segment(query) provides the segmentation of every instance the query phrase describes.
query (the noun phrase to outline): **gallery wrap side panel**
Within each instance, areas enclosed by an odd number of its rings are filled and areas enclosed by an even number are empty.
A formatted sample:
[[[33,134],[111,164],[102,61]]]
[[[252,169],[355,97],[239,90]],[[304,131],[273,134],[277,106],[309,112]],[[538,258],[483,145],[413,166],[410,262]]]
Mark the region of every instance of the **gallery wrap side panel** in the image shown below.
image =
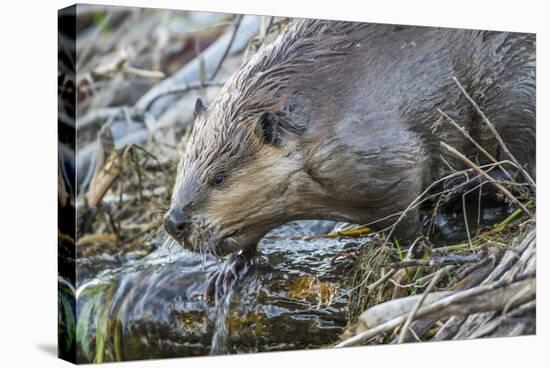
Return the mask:
[[[58,11],[58,337],[58,356],[62,359],[76,363],[76,300],[75,296],[76,264],[76,210],[75,206],[76,186],[76,132],[75,125],[76,103],[75,74],[76,46],[76,4]]]

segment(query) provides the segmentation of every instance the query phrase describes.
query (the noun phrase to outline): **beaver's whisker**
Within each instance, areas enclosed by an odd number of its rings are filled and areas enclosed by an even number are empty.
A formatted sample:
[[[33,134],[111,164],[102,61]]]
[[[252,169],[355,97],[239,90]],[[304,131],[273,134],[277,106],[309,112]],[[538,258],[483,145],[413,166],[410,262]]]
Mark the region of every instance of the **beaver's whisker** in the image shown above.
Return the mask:
[[[215,265],[220,273],[223,269],[223,265],[224,261],[221,256],[217,250],[217,248],[219,248],[220,243],[217,237],[214,237],[213,232],[211,229],[208,233],[208,235],[209,235],[207,244],[208,248],[208,252],[214,257],[215,261]]]
[[[154,237],[158,235],[164,228],[161,226],[155,231],[147,236],[144,240],[144,242],[146,242],[150,240]]]
[[[204,272],[205,268],[205,258],[204,243],[202,240],[199,244],[199,254],[201,258],[201,271]]]
[[[223,269],[222,264],[223,266],[224,261],[220,255],[216,250],[216,248],[218,247],[214,246],[212,248],[211,246],[211,251],[214,256],[215,260],[216,260],[215,264],[219,271],[222,271]]]
[[[163,246],[168,248],[172,248],[173,247],[175,242],[176,242],[175,239],[170,236],[165,236],[163,241],[162,242]]]
[[[169,237],[175,242],[176,240],[169,235],[166,230],[164,224],[161,224],[157,230],[154,234],[155,236],[161,233],[163,233],[167,236]]]

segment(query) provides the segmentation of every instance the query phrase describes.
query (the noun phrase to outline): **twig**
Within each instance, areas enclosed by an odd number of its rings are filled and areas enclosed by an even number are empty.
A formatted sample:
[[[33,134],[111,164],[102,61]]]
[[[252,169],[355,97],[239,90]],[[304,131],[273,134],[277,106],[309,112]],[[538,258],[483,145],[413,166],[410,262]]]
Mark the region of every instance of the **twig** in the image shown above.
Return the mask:
[[[143,69],[131,66],[132,65],[124,65],[122,69],[122,70],[125,74],[132,75],[144,78],[151,79],[161,79],[165,77],[165,75],[162,71],[150,70]]]
[[[440,142],[440,145],[471,168],[478,174],[483,177],[491,183],[507,197],[514,203],[518,205],[528,216],[533,217],[533,215],[517,198],[498,182],[489,175],[466,157],[454,148],[450,146],[443,142]]]
[[[478,105],[470,96],[461,84],[456,77],[453,77],[454,82],[455,82],[461,91],[468,100],[471,103],[495,137],[501,148],[508,156],[512,162],[514,162],[517,167],[522,173],[527,182],[530,184],[534,191],[536,191],[536,184],[529,174],[525,170],[511,153],[502,139],[494,126],[483,112]]]
[[[397,270],[395,269],[391,269],[393,270],[389,270],[386,274],[376,281],[370,284],[366,287],[367,290],[371,290],[377,287],[385,282],[393,276]]]
[[[242,15],[238,15],[236,20],[235,21],[233,30],[229,41],[216,67],[213,72],[209,78],[209,80],[214,80],[217,75],[223,63],[227,57],[236,37],[237,33],[242,21]]]
[[[84,245],[89,245],[91,244],[105,242],[116,243],[117,239],[117,235],[113,233],[109,233],[105,234],[95,234],[85,235],[79,238],[76,245],[80,247]]]
[[[409,273],[409,269],[406,267],[398,270],[394,278],[390,280],[394,285],[394,288],[392,294],[392,300],[403,296],[405,289],[402,285],[405,278],[410,282],[411,278]],[[414,260],[415,256],[416,249],[420,241],[425,238],[421,236],[416,238],[410,246],[404,259],[403,258],[403,262],[407,262],[411,260]],[[399,247],[398,250],[401,252]],[[399,243],[396,244],[399,246]]]
[[[113,12],[112,10],[107,13],[93,31],[92,37],[93,41],[88,44],[78,55],[80,56],[76,64],[76,70],[80,70],[83,68],[83,64],[87,58],[90,51],[93,45],[93,43],[97,41],[99,35],[110,21],[113,16]]]
[[[453,255],[448,255],[430,259],[417,259],[407,260],[387,265],[393,269],[398,269],[410,267],[415,266],[420,266],[435,267],[449,265],[455,265],[468,263],[475,262],[479,262],[482,258],[480,254],[462,255]]]
[[[90,125],[106,120],[116,114],[120,111],[120,107],[104,107],[90,112],[81,117],[77,117],[76,122],[77,122],[76,127],[77,130],[81,129]]]
[[[444,112],[438,108],[438,112],[446,118],[450,123],[452,125],[466,137],[479,151],[493,163],[497,163],[497,160],[487,151],[475,140],[471,136],[466,130],[465,128],[461,126],[453,119],[448,115]],[[508,172],[504,167],[500,165],[500,168],[511,181],[514,181],[513,177]]]
[[[414,318],[417,312],[424,302],[427,296],[432,290],[435,286],[441,277],[446,271],[445,269],[440,269],[442,270],[437,271],[435,275],[428,286],[420,299],[408,316],[406,320],[401,329],[401,332],[397,343],[403,343],[410,325]]]
[[[472,242],[471,233],[470,233],[468,217],[467,213],[466,198],[466,194],[462,194],[462,210],[464,221],[465,228],[467,236],[468,242],[471,248],[473,247]]]
[[[115,57],[104,64],[99,65],[92,70],[90,74],[91,79],[94,80],[100,78],[107,78],[111,77],[122,70],[122,69],[127,62],[129,57],[128,50],[123,47]]]
[[[136,173],[137,173],[138,185],[138,190],[139,202],[142,203],[143,201],[143,187],[141,173],[141,169],[139,161],[136,157],[135,151],[133,150],[129,152],[129,156],[131,160],[134,165]]]
[[[224,85],[226,83],[223,81],[216,81],[212,80],[208,81],[202,81],[198,80],[193,82],[175,86],[166,86],[168,87],[157,91],[154,95],[149,95],[146,100],[142,101],[142,106],[144,106],[144,111],[147,111],[153,104],[156,101],[160,98],[168,95],[185,93],[191,90],[197,89],[205,87],[219,87]]]
[[[112,229],[116,236],[116,241],[117,245],[119,245],[120,237],[121,239],[120,232],[120,226],[115,223],[115,220],[111,213],[111,212],[108,206],[104,207],[109,223]]]

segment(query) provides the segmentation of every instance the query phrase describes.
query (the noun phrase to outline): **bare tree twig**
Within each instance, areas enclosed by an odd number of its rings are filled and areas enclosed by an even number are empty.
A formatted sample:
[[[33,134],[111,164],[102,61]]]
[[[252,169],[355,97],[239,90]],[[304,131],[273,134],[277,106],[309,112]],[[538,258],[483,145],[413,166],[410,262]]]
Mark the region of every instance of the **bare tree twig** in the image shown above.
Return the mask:
[[[148,100],[143,101],[144,110],[146,111],[152,106],[155,101],[164,96],[168,95],[185,93],[191,90],[197,89],[205,87],[217,87],[225,85],[225,81],[213,81],[215,80],[207,81],[196,81],[180,85],[172,86],[167,86],[167,88],[160,90],[159,89],[155,95],[148,96]]]
[[[128,65],[124,65],[122,69],[122,71],[126,74],[132,75],[144,78],[151,79],[161,79],[165,77],[165,75],[163,72],[154,70],[149,70],[138,68]]]
[[[501,148],[509,157],[511,161],[515,163],[517,167],[522,173],[526,180],[531,186],[536,191],[536,184],[529,174],[525,170],[509,150],[494,126],[483,112],[478,105],[470,96],[455,76],[453,79],[461,91],[472,105],[473,105],[477,112],[488,127],[497,140]]]
[[[457,122],[444,112],[438,108],[438,112],[442,115],[459,131],[486,157],[493,163],[497,163],[497,160],[475,140],[471,136],[464,127],[460,126]],[[507,176],[511,181],[514,181],[513,177],[508,172],[503,166],[500,166],[501,169]]]
[[[471,168],[478,174],[487,180],[491,183],[507,197],[514,203],[520,207],[526,214],[532,218],[533,214],[511,193],[503,186],[475,164],[462,154],[452,147],[443,142],[440,142],[440,145]]]
[[[422,305],[426,299],[427,295],[431,292],[441,277],[446,271],[445,269],[440,269],[435,275],[430,282],[422,296],[414,308],[408,316],[406,320],[401,329],[401,332],[399,338],[398,343],[403,343],[410,325],[414,318],[417,312]]]
[[[106,120],[112,116],[120,111],[120,107],[103,107],[105,108],[100,108],[92,111],[88,113],[81,117],[77,117],[76,122],[77,120],[77,129],[81,129],[93,124]]]
[[[482,258],[482,254],[460,255],[453,254],[430,259],[418,259],[406,260],[399,262],[386,265],[393,269],[407,268],[413,266],[422,266],[433,267],[449,265],[454,264],[454,265],[475,262],[479,262]]]
[[[93,39],[95,43],[99,35],[110,21],[113,15],[113,11],[111,9],[103,18],[93,31]],[[86,60],[94,42],[90,42],[79,54],[79,58],[76,64],[76,70],[82,70],[83,64]]]
[[[220,59],[216,67],[209,78],[209,80],[214,80],[217,75],[223,63],[227,57],[232,46],[242,21],[243,16],[242,15],[238,15],[234,23],[234,27],[232,32],[231,37],[224,52],[220,58]]]

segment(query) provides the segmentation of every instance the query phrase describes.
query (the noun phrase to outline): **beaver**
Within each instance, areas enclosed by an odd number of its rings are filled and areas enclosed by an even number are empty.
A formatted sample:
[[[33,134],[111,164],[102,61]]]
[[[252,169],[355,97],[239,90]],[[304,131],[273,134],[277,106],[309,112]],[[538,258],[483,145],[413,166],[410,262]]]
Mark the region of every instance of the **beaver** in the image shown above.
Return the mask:
[[[216,99],[208,107],[197,99],[194,124],[185,152],[178,167],[170,208],[163,221],[167,232],[185,247],[198,252],[208,252],[220,257],[231,255],[233,265],[241,264],[253,254],[259,240],[270,230],[293,220],[320,219],[372,225],[373,230],[386,228],[395,219],[390,216],[401,212],[434,181],[448,173],[447,165],[442,162],[441,140],[470,156],[479,153],[465,135],[448,124],[433,128],[442,110],[466,129],[472,137],[498,160],[507,159],[489,130],[453,79],[457,79],[494,125],[510,151],[531,175],[535,171],[535,35],[531,34],[318,20],[294,19],[281,35],[246,61],[224,86]],[[421,230],[418,208],[411,208],[396,227],[393,236],[404,241],[411,241]],[[236,267],[230,266],[212,280],[217,286],[236,277]]]

